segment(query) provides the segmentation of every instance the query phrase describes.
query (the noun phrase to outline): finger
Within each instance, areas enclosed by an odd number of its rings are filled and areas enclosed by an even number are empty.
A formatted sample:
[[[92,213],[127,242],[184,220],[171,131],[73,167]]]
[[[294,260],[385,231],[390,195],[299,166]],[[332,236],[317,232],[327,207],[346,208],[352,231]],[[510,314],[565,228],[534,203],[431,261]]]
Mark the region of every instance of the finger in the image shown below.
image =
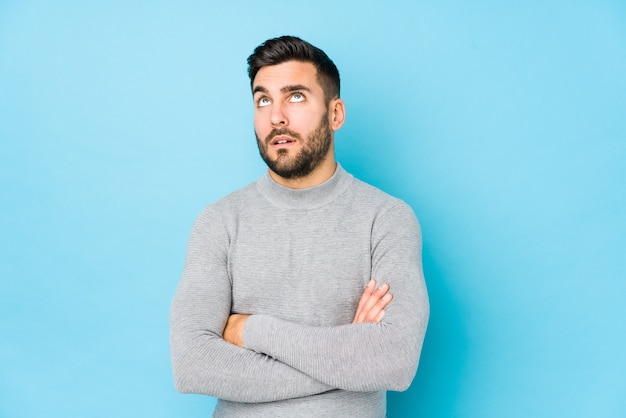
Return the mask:
[[[360,312],[359,317],[359,321],[362,322],[366,320],[364,319],[368,316],[369,312],[387,292],[389,290],[389,286],[385,283],[376,289],[372,292],[364,303]]]
[[[357,318],[356,316],[354,322],[370,322],[374,320],[379,311],[385,307],[390,301],[390,299],[386,299],[382,301],[383,297],[388,293],[389,289],[389,285],[385,283],[378,288],[373,292],[370,295],[364,303],[359,312]],[[379,308],[375,308],[380,302]]]
[[[381,321],[386,312],[383,308],[377,316],[375,322],[377,323]]]
[[[360,299],[357,308],[354,318],[355,322],[360,315],[362,311],[363,307],[371,295],[374,290],[376,285],[376,281],[373,279],[371,279],[366,286]]]
[[[386,308],[393,298],[393,296],[391,293],[387,293],[366,313],[363,322],[379,322],[386,313],[385,307]]]
[[[380,296],[377,296],[376,293],[379,289],[376,289],[376,282],[373,278],[368,284],[362,295],[357,312],[355,316],[354,323],[363,321],[365,315],[370,307],[378,300]]]

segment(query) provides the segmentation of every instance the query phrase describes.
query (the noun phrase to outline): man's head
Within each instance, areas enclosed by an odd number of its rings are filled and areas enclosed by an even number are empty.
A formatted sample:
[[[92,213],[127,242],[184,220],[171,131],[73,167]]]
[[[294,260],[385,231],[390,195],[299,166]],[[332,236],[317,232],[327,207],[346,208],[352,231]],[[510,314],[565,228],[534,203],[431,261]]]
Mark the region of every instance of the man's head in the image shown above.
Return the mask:
[[[255,48],[254,52],[247,58],[248,68],[248,74],[250,78],[251,86],[253,86],[255,78],[258,72],[262,67],[280,64],[289,61],[309,62],[313,64],[317,71],[318,80],[324,91],[327,103],[332,99],[340,97],[340,77],[337,68],[331,59],[327,56],[325,52],[309,43],[297,37],[291,36],[281,36],[267,41]]]
[[[339,75],[335,66],[323,51],[295,37],[283,37],[269,40],[257,48],[248,60],[252,91],[255,105],[254,118],[255,132],[260,153],[270,170],[272,177],[283,185],[296,188],[308,187],[321,183],[330,177],[335,170],[334,149],[334,131],[342,126],[345,116],[344,103],[339,97]]]

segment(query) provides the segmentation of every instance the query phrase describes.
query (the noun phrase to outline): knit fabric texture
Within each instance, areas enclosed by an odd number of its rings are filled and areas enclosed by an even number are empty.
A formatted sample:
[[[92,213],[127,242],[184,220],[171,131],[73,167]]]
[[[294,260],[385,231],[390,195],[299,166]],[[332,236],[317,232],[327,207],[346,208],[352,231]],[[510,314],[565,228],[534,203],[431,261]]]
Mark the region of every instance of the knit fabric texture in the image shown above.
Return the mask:
[[[205,394],[219,398],[214,417],[385,417],[386,390],[406,390],[415,376],[429,315],[429,305],[421,264],[421,235],[416,216],[406,203],[354,178],[338,164],[334,175],[323,184],[307,189],[292,189],[281,186],[267,174],[255,182],[206,207],[197,218],[190,236],[184,269],[171,308],[171,351],[175,385],[180,392]],[[358,301],[368,281],[373,278],[390,286],[393,299],[380,323],[352,324]],[[230,313],[251,314],[244,329],[244,349],[222,340],[222,333]]]

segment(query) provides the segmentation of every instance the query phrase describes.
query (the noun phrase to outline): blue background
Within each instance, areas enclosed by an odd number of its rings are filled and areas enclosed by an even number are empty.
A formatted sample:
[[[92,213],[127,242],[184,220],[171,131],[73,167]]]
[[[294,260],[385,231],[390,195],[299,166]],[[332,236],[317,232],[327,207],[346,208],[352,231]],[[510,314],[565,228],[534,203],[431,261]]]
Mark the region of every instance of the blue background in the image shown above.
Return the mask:
[[[215,401],[206,396],[177,394],[173,388],[168,347],[168,310],[182,267],[188,231],[201,207],[258,178],[265,170],[254,143],[251,102],[245,60],[259,42],[281,34],[296,34],[324,49],[341,69],[348,121],[337,136],[338,159],[351,173],[409,202],[421,219],[424,241],[424,266],[431,299],[431,320],[418,373],[409,391],[389,394],[389,417],[626,417],[626,317],[623,300],[626,295],[626,191],[626,2],[616,0],[546,1],[337,1],[211,2],[120,1],[48,2],[0,0],[0,417],[208,417]]]

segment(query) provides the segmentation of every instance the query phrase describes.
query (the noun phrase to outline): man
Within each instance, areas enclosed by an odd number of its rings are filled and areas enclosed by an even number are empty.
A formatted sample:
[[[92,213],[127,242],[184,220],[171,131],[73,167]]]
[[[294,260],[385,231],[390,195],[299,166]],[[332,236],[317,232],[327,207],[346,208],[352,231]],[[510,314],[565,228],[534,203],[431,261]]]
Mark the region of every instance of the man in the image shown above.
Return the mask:
[[[262,178],[203,209],[191,231],[184,271],[173,302],[171,313],[171,348],[175,383],[178,391],[207,394],[219,398],[214,417],[385,417],[385,390],[406,390],[414,377],[428,320],[429,306],[421,265],[421,241],[418,222],[407,204],[353,178],[334,159],[334,133],[345,121],[345,105],[339,96],[340,86],[338,69],[323,51],[298,38],[287,36],[269,40],[255,49],[248,61],[254,104],[254,125],[259,151],[270,169]],[[385,283],[376,289],[376,281]]]

